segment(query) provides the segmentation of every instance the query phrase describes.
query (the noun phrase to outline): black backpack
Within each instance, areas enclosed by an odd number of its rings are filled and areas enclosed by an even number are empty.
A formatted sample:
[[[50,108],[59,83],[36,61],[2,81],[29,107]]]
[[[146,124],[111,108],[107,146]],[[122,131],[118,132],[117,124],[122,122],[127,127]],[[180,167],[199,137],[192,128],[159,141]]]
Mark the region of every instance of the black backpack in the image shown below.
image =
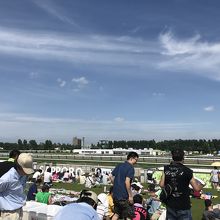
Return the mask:
[[[161,202],[166,203],[170,196],[171,196],[174,189],[174,187],[170,184],[166,184],[162,189],[162,190],[159,197]]]

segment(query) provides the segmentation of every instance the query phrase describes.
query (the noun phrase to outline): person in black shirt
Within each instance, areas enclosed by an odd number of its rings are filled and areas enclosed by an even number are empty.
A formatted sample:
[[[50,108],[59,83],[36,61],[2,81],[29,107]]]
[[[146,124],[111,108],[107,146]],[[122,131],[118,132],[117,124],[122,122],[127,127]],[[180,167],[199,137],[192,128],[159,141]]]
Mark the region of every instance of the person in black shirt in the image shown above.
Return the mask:
[[[203,187],[203,185],[198,183],[193,176],[193,171],[189,168],[183,165],[184,157],[184,151],[181,149],[176,149],[171,152],[173,160],[170,165],[165,165],[163,174],[160,181],[160,186],[163,187],[168,184],[172,187],[172,192],[165,202],[167,210],[167,215],[166,220],[192,220],[191,209],[190,196],[189,183],[195,191],[200,191]]]
[[[9,159],[6,161],[0,162],[0,177],[4,175],[7,172],[13,167],[15,166],[14,160],[15,162],[20,154],[20,151],[18,150],[12,150],[9,154]]]

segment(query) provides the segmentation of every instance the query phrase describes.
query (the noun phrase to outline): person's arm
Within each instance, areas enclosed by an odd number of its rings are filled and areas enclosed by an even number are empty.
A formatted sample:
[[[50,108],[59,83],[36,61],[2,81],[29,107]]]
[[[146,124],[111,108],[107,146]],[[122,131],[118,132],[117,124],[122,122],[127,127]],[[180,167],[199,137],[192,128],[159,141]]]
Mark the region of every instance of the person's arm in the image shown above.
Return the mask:
[[[129,197],[128,199],[130,203],[133,203],[133,198],[131,190],[131,182],[130,184],[131,180],[129,177],[126,177],[125,181],[126,189],[128,193]]]
[[[114,179],[115,177],[111,174],[110,173],[109,178],[112,184],[114,183]]]
[[[51,204],[52,204],[52,198],[51,194],[48,198],[48,205]]]
[[[35,197],[35,201],[38,202],[38,192]]]
[[[165,176],[164,172],[163,172],[159,183],[160,187],[164,187],[165,185]]]
[[[10,183],[7,181],[0,179],[0,192],[4,192],[5,191],[10,187]]]
[[[190,185],[192,186],[195,191],[200,191],[203,187],[205,185],[200,184],[196,181],[194,177],[192,177],[192,179],[190,181]]]

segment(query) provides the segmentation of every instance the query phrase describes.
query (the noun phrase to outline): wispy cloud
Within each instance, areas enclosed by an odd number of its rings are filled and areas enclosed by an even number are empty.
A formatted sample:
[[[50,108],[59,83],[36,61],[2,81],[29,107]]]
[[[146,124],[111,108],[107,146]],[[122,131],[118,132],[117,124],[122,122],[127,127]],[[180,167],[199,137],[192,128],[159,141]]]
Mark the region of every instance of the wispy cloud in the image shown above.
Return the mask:
[[[169,69],[169,71],[184,71],[184,73],[187,73],[199,75],[215,80],[220,80],[220,73],[219,69],[220,63],[220,42],[208,42],[202,41],[201,36],[198,34],[189,39],[179,39],[172,34],[172,32],[167,32],[160,35],[159,40],[162,46],[163,50],[161,53],[164,56],[164,60],[159,63],[158,67],[162,69]]]
[[[64,87],[66,85],[66,81],[61,79],[62,78],[58,78],[57,81],[58,82],[60,87]]]
[[[205,111],[210,112],[215,111],[215,107],[213,106],[208,106],[203,108],[204,110]]]
[[[34,3],[39,7],[54,17],[65,23],[66,23],[76,26],[74,27],[78,27],[78,26],[75,21],[74,21],[66,16],[64,11],[63,13],[60,8],[55,7],[55,5],[48,1],[41,1],[33,0]]]
[[[63,140],[71,142],[73,134],[77,136],[86,136],[89,142],[97,141],[97,133],[99,139],[105,138],[115,140],[120,140],[124,138],[128,140],[135,139],[155,139],[156,136],[158,140],[162,139],[191,138],[200,138],[206,132],[198,129],[201,125],[211,126],[207,123],[174,123],[170,122],[166,123],[142,121],[123,121],[121,117],[118,117],[112,120],[91,120],[67,118],[53,118],[41,117],[30,115],[20,114],[0,113],[0,131],[3,137],[12,139],[17,138],[27,137],[38,141],[42,141],[49,138],[54,141],[61,141]],[[207,137],[210,135],[215,135],[216,133],[210,132],[212,133],[204,135]],[[122,121],[124,123],[118,123]]]
[[[0,54],[6,54],[11,56],[20,57],[20,56],[28,59],[47,60],[60,60],[64,62],[79,63],[91,63],[103,65],[115,65],[136,66],[140,65],[143,66],[152,65],[151,58],[152,53],[158,52],[153,42],[144,41],[138,38],[124,37],[101,36],[95,35],[61,35],[50,32],[45,33],[24,31],[20,30],[4,29],[0,27]]]

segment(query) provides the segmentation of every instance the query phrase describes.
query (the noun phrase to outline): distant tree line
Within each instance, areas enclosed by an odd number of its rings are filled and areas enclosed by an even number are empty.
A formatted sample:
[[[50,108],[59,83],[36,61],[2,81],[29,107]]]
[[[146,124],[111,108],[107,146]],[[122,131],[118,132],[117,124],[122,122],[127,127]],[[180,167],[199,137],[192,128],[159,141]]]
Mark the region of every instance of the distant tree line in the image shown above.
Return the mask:
[[[220,139],[216,139],[208,140],[203,139],[195,140],[197,139],[190,140],[186,140],[179,139],[175,140],[166,140],[157,142],[154,140],[144,140],[134,141],[136,140],[131,141],[127,141],[123,140],[119,141],[109,141],[107,144],[103,145],[98,142],[97,147],[98,148],[105,148],[109,149],[116,148],[126,148],[124,149],[132,148],[137,149],[152,148],[156,150],[169,151],[176,148],[181,148],[188,152],[191,151],[196,151],[199,153],[218,153],[219,150],[220,152]],[[93,146],[94,149],[97,146]]]
[[[180,139],[176,140],[166,140],[157,142],[154,140],[141,140],[135,141],[137,140],[128,141],[124,140],[116,141],[109,141],[104,144],[99,142],[90,146],[93,149],[105,149],[122,148],[126,149],[130,148],[137,149],[152,148],[158,150],[169,151],[176,148],[181,148],[187,151],[196,151],[199,153],[210,153],[214,154],[220,151],[220,139],[204,140],[206,139],[192,140],[185,140]],[[30,140],[30,141],[18,139],[17,143],[7,143],[0,142],[0,148],[7,150],[15,149],[24,150],[56,150],[54,149],[67,150],[78,149],[82,146],[74,146],[70,144],[60,143],[54,143],[53,144],[51,140],[47,140],[43,143],[38,143],[34,140]]]
[[[18,139],[17,143],[11,143],[5,142],[7,143],[0,142],[0,148],[2,148],[5,150],[19,149],[20,150],[53,150],[57,148],[58,148],[61,150],[72,150],[73,148],[74,147],[70,144],[66,144],[54,143],[53,144],[51,140],[46,140],[43,144],[42,142],[38,144],[35,140],[26,141],[28,140],[24,139],[25,140]]]

